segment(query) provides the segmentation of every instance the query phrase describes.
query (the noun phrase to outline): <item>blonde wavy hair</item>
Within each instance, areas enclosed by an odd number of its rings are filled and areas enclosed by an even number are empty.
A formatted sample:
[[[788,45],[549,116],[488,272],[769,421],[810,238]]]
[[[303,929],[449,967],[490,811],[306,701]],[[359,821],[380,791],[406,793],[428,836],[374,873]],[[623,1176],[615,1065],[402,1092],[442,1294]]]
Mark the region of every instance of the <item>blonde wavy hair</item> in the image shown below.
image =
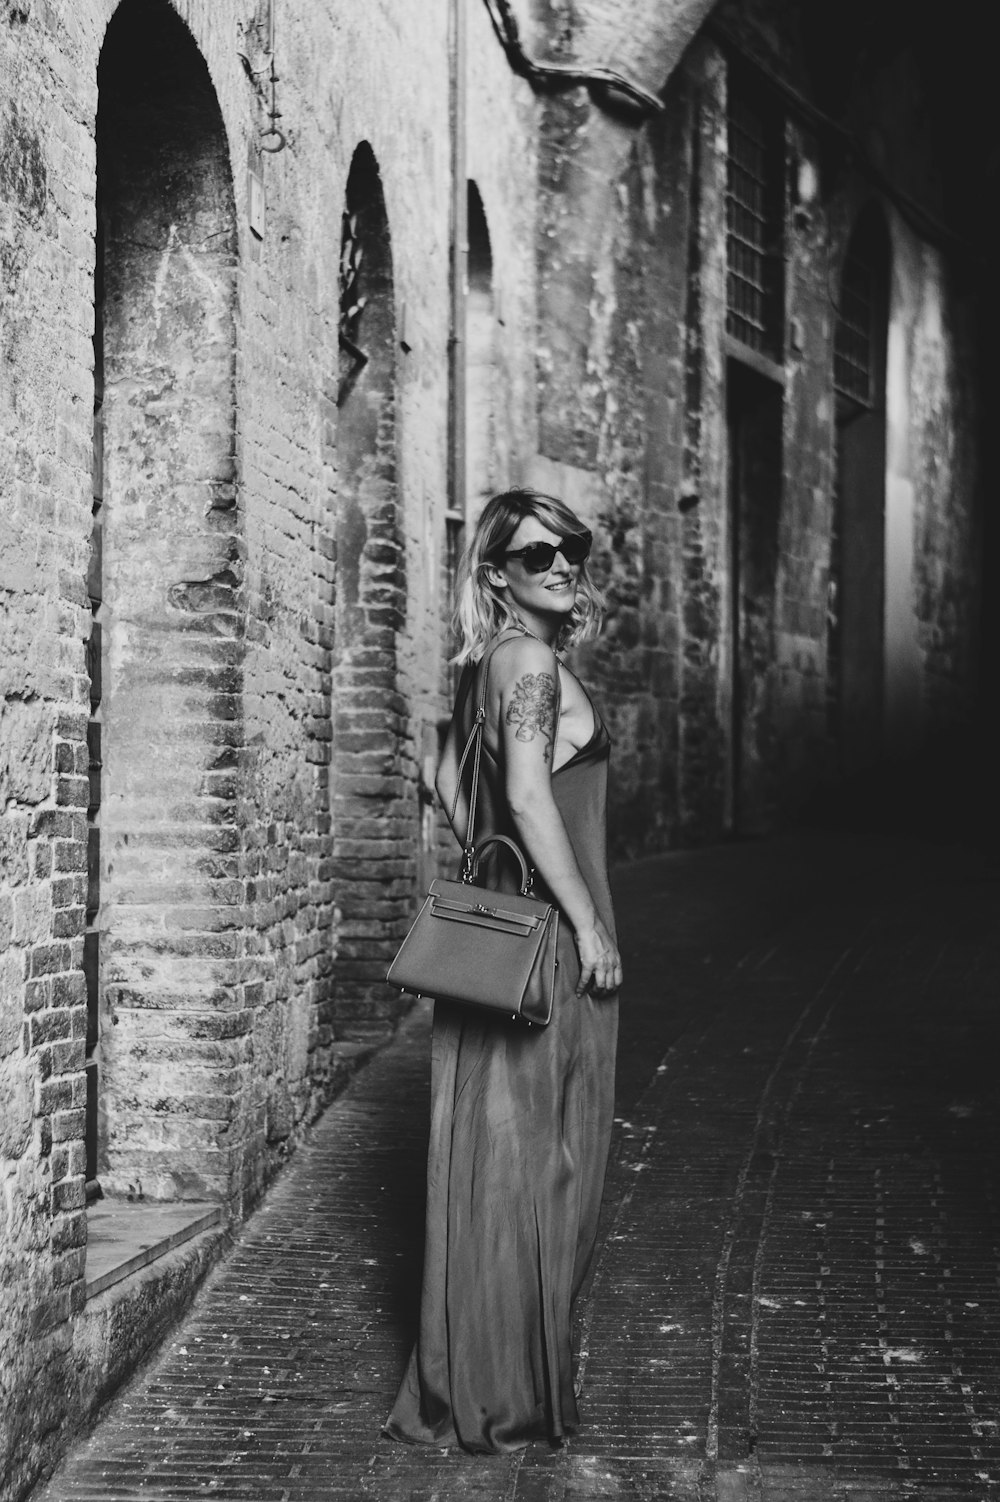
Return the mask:
[[[487,565],[499,561],[522,520],[531,516],[561,538],[578,535],[588,530],[569,507],[557,498],[525,487],[512,489],[492,497],[483,510],[459,565],[453,626],[462,645],[453,660],[458,664],[479,661],[493,635],[518,623],[518,617],[501,592],[496,590],[488,578]],[[591,577],[586,560],[579,568],[575,606],[556,643],[560,649],[572,647],[599,634],[607,604]]]

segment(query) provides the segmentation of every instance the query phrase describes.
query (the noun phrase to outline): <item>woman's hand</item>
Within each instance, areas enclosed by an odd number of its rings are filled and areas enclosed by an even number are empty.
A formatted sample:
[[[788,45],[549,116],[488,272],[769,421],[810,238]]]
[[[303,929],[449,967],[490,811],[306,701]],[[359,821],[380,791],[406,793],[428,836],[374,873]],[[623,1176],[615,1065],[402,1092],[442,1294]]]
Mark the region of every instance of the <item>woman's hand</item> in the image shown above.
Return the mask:
[[[574,935],[581,963],[581,973],[576,989],[577,996],[582,995],[590,988],[595,995],[607,995],[619,989],[622,985],[623,973],[620,955],[617,946],[600,918],[595,918],[592,924],[576,930]]]
[[[511,641],[498,649],[496,683],[499,700],[498,714],[507,798],[514,826],[531,860],[574,932],[582,967],[576,993],[581,996],[588,988],[596,995],[610,995],[622,985],[622,968],[618,948],[600,917],[581,870],[553,794],[552,771],[558,727],[558,665],[551,648],[531,636]]]

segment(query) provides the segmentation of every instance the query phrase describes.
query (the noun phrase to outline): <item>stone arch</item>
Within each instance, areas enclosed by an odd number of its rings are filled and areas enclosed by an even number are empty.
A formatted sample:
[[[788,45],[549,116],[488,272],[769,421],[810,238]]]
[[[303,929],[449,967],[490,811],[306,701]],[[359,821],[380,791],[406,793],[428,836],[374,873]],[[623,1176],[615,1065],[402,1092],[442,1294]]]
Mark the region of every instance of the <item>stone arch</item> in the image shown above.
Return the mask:
[[[466,340],[466,381],[467,496],[466,527],[473,528],[485,501],[496,487],[495,452],[496,313],[494,300],[492,251],[488,223],[478,186],[471,179],[468,184],[467,220],[468,232]]]
[[[123,0],[109,24],[99,61],[97,133],[97,265],[95,304],[94,544],[91,561],[91,809],[87,976],[92,999],[91,1073],[97,1078],[97,1168],[104,1193],[171,1199],[229,1198],[235,1191],[236,1159],[231,1137],[248,1056],[241,1033],[236,931],[242,894],[235,776],[242,744],[243,538],[237,503],[234,418],[236,220],[227,136],[208,68],[190,32],[166,0]]]
[[[886,369],[891,253],[889,230],[881,205],[872,200],[857,214],[839,270],[834,350],[835,425],[827,649],[829,723],[841,771],[850,775],[873,765],[884,753],[885,601],[886,571]]]
[[[410,911],[415,876],[417,819],[408,710],[398,682],[398,638],[406,619],[405,555],[399,512],[396,440],[396,324],[392,244],[380,170],[371,146],[363,141],[354,152],[346,187],[340,266],[340,365],[338,390],[335,637],[332,658],[333,715],[332,784],[334,895],[339,919],[331,1019],[336,1035],[360,1040],[383,1032],[396,1005],[385,987],[385,973]]]

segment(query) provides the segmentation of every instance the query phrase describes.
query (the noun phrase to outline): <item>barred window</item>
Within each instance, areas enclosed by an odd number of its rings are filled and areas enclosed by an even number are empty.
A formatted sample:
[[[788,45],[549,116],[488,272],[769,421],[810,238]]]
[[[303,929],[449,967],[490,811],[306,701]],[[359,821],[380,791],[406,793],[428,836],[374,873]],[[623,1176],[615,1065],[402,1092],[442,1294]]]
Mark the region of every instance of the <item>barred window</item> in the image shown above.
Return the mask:
[[[868,261],[855,254],[849,254],[844,265],[835,335],[834,356],[834,385],[837,392],[854,403],[867,408],[873,406],[873,270]]]
[[[750,349],[780,360],[782,348],[783,221],[784,215],[783,129],[780,118],[745,95],[738,83],[730,81],[727,123],[727,333]]]

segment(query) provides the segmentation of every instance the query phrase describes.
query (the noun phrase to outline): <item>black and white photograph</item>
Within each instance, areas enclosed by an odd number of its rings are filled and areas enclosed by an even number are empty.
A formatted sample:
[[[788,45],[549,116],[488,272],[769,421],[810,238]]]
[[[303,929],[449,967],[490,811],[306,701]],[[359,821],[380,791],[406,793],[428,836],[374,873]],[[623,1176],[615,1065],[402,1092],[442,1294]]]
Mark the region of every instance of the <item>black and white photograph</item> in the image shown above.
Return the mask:
[[[990,6],[962,0],[943,11],[908,0],[0,0],[0,1502],[1000,1502],[1000,294],[995,263],[1000,147]]]

